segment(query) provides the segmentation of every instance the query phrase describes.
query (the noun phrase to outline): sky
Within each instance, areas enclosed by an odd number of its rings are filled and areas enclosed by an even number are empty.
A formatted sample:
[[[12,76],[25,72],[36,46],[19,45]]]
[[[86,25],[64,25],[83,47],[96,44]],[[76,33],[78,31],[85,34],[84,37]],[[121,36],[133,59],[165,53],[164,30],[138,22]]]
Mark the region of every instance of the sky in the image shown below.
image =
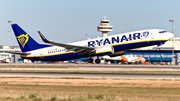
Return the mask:
[[[37,32],[40,31],[44,34],[47,39],[57,42],[62,43],[66,43],[84,40],[86,39],[86,35],[87,33],[89,38],[95,38],[98,36],[102,37],[102,33],[97,31],[97,27],[100,23],[104,16],[108,16],[107,19],[109,19],[110,23],[113,27],[113,31],[108,33],[108,35],[112,35],[134,31],[138,30],[149,29],[162,29],[172,33],[172,23],[169,22],[169,19],[177,19],[177,22],[174,23],[174,33],[176,37],[180,37],[180,14],[179,12],[180,8],[179,3],[180,5],[180,0],[0,0],[0,44],[9,45],[9,37],[10,25],[8,22],[9,20],[13,20],[21,27],[32,37],[39,43],[43,43],[43,42]],[[12,46],[18,46],[17,40],[12,32]]]

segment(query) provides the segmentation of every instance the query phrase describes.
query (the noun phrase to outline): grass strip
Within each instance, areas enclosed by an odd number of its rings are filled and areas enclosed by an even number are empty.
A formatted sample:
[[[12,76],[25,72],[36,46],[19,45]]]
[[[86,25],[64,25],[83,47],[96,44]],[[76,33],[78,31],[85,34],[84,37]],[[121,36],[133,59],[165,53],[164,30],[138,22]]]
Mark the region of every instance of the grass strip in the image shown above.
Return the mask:
[[[115,87],[107,86],[109,87],[103,86],[92,87],[88,86],[64,86],[44,85],[20,85],[4,84],[0,84],[0,91],[4,91],[3,92],[0,96],[0,100],[3,101],[11,100],[14,101],[24,101],[28,100],[33,101],[31,100],[38,101],[45,101],[43,100],[52,101],[56,101],[54,100],[61,101],[100,101],[98,100],[107,101],[179,101],[180,99],[180,88],[175,88],[155,87],[157,88],[151,87]]]

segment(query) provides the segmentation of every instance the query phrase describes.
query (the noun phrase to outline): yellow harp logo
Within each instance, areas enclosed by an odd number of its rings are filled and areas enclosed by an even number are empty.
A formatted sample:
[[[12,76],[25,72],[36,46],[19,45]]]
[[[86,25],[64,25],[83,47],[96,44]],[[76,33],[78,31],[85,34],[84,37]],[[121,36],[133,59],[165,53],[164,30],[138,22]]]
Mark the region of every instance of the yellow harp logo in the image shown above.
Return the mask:
[[[24,49],[24,47],[26,44],[29,38],[28,34],[25,35],[23,34],[21,35],[17,37],[16,37],[22,46]]]

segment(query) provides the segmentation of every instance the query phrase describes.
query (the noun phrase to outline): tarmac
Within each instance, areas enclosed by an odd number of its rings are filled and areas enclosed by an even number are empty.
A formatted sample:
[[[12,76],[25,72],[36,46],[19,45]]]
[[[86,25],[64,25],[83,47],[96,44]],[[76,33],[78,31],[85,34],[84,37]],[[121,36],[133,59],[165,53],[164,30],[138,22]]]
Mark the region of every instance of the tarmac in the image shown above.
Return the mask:
[[[33,64],[21,63],[19,64],[0,64],[0,65],[2,68],[0,68],[0,77],[32,77],[51,78],[75,78],[94,79],[138,79],[143,80],[141,79],[156,80],[154,79],[161,80],[180,80],[180,74],[151,74],[125,73],[81,73],[75,71],[180,71],[180,66],[178,65],[128,65],[108,64]],[[13,66],[34,66],[34,68],[3,68],[4,65],[5,66]],[[40,71],[40,70],[49,71],[53,70],[54,71],[72,71],[70,72],[36,72],[37,70]],[[40,68],[38,67],[43,67],[41,66],[60,66],[60,68]],[[27,72],[17,72],[14,70],[20,70],[24,71],[24,70]],[[9,72],[5,72],[5,70],[12,70]],[[31,72],[29,72],[25,70],[31,70]],[[64,67],[66,68],[61,68],[61,66]]]
[[[67,73],[69,72],[0,72],[0,77],[32,77],[49,78],[68,78],[85,79],[130,79],[135,80],[133,79],[138,80],[180,80],[180,74],[145,74],[129,73],[85,73],[71,72]]]
[[[6,66],[10,65],[17,66],[61,66],[76,67],[180,67],[180,65],[160,65],[158,64],[159,65],[146,64],[148,65],[144,64],[146,65],[142,64],[83,64],[67,63],[68,64],[60,63],[0,63],[0,66],[6,65]]]

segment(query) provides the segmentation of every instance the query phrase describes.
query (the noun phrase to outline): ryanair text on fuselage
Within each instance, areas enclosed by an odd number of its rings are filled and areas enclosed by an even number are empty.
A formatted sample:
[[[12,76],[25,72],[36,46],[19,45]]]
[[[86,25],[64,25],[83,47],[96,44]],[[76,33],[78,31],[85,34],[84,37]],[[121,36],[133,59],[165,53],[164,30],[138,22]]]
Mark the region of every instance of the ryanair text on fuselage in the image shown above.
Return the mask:
[[[119,36],[115,37],[108,38],[96,40],[94,41],[89,41],[88,43],[88,47],[95,47],[96,42],[98,46],[109,44],[114,44],[115,42],[118,43],[123,42],[125,40],[126,41],[130,41],[138,39],[140,39],[140,37],[141,33],[134,33],[132,34],[127,35],[129,36],[123,35],[122,35],[121,39]],[[143,32],[142,36],[145,37],[146,37],[150,34],[148,33],[150,32],[147,31]]]

